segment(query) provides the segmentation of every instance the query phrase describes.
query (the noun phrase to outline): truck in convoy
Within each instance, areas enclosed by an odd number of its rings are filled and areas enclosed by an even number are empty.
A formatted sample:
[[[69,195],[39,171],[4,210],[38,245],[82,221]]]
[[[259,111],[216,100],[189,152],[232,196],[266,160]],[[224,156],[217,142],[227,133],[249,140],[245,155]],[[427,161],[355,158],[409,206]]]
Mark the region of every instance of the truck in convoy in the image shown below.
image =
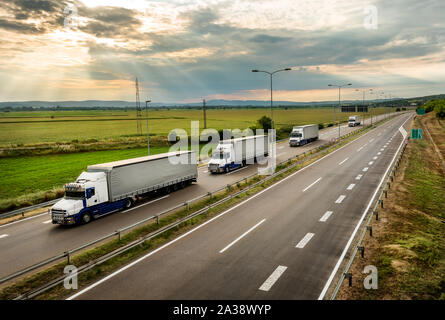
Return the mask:
[[[264,135],[257,135],[253,136],[250,136],[220,141],[216,148],[213,150],[211,158],[208,163],[208,170],[212,173],[228,172],[231,170],[242,167],[249,163],[254,163],[256,159],[268,156],[268,136]]]
[[[289,144],[291,147],[296,146],[304,145],[318,139],[319,129],[318,125],[314,124],[310,124],[312,125],[294,126],[289,138]]]
[[[54,204],[50,210],[53,224],[71,225],[80,223],[85,224],[96,218],[125,208],[129,208],[136,202],[139,197],[158,193],[175,191],[197,181],[197,167],[193,151],[178,151],[100,164],[88,166],[87,172],[82,172],[75,182],[65,184],[65,193],[64,198]]]
[[[356,115],[352,116],[349,117],[348,126],[350,127],[354,127],[360,125],[360,116]]]

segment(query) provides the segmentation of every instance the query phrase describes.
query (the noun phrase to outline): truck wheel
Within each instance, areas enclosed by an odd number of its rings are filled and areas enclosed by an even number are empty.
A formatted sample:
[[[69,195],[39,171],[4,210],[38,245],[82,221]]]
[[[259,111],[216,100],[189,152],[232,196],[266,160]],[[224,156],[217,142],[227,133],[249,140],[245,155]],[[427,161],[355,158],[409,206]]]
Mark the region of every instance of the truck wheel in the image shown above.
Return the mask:
[[[81,220],[82,224],[86,224],[90,222],[91,220],[91,214],[88,212],[84,212],[81,218]]]
[[[133,204],[132,200],[131,199],[127,199],[125,203],[125,209],[129,209]]]

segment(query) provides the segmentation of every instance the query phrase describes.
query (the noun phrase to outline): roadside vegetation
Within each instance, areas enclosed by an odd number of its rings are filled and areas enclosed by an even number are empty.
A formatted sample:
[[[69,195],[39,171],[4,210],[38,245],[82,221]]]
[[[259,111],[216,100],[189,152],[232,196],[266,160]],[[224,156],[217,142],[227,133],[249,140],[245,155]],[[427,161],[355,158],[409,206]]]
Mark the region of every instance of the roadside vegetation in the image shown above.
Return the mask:
[[[410,140],[395,179],[388,194],[388,199],[384,199],[384,208],[379,210],[379,220],[372,223],[373,237],[366,236],[362,245],[365,247],[365,258],[356,257],[351,270],[353,277],[353,286],[348,288],[348,280],[344,281],[337,299],[440,299],[445,300],[445,177],[441,164],[440,158],[437,154],[430,139],[425,133],[422,140]],[[435,114],[431,112],[424,116],[417,116],[413,123],[413,128],[421,128],[425,131],[427,124],[430,131],[434,132],[433,138],[437,144],[442,145],[441,152],[445,157],[445,150],[443,146],[445,139],[445,127],[443,121],[435,118]],[[366,275],[362,273],[365,265],[375,265],[378,270],[378,290],[366,290],[363,286],[363,280]]]

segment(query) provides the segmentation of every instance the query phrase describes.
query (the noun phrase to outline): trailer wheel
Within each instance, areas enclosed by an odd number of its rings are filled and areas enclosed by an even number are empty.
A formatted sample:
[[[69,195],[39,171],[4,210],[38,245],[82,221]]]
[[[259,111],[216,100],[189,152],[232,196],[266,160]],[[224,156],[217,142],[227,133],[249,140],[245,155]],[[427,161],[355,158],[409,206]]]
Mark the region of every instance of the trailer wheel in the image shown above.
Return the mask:
[[[125,203],[125,209],[129,209],[133,204],[133,201],[131,199],[127,199]]]
[[[82,224],[88,224],[91,220],[91,214],[88,212],[86,212],[82,214],[81,219]]]

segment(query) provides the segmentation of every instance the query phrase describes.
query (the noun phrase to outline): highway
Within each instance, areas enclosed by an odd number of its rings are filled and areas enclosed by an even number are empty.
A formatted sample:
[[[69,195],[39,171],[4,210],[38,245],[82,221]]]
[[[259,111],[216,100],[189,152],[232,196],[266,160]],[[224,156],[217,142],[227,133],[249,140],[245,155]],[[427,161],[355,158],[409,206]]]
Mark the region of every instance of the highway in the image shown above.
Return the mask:
[[[75,294],[69,299],[314,299],[323,298],[322,294],[355,228],[370,204],[402,141],[399,127],[403,125],[408,129],[410,114],[404,114],[367,133],[310,165],[218,215]]]
[[[50,216],[46,214],[5,225],[0,226],[0,278],[22,269],[30,265],[79,246],[158,213],[162,211],[238,180],[257,171],[257,165],[251,165],[226,174],[212,175],[207,172],[207,166],[199,167],[198,183],[164,197],[147,202],[139,207],[127,211],[118,212],[94,221],[87,225],[72,227],[55,226],[51,222]],[[276,145],[277,162],[283,161],[291,157],[321,145],[338,136],[338,127],[332,127],[320,131],[320,140],[303,147],[292,148],[285,142]],[[350,128],[342,124],[341,133],[345,134],[362,127]],[[379,116],[378,120],[384,116]]]

